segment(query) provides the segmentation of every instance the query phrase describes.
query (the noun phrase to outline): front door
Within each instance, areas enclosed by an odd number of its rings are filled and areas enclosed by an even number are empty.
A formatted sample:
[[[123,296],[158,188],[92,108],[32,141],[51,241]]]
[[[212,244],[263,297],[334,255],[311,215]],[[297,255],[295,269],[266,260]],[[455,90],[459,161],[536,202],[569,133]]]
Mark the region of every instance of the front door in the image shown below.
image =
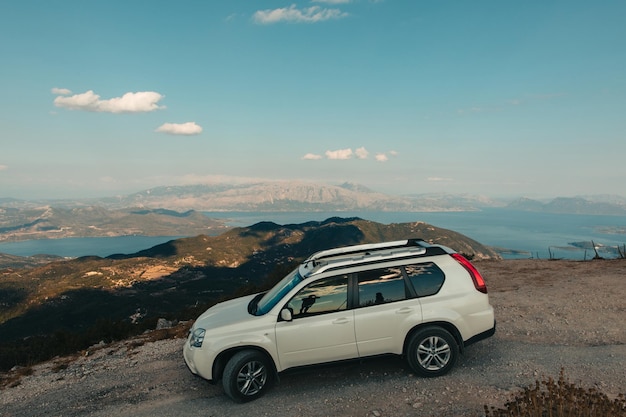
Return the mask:
[[[352,310],[347,310],[348,288],[348,275],[344,274],[338,276],[321,279],[310,284],[298,292],[286,305],[292,312],[293,321],[279,321],[276,325],[276,338],[281,370],[293,367],[353,358],[358,357],[354,328],[354,316]]]

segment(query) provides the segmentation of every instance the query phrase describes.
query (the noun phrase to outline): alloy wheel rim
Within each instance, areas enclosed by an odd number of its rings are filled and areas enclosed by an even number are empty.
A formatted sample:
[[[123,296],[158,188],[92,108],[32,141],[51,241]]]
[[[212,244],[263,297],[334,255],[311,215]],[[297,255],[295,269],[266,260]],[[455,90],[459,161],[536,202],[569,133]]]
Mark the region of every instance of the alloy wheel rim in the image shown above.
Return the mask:
[[[420,343],[417,349],[417,358],[420,366],[429,371],[436,371],[440,370],[446,366],[450,360],[451,354],[451,349],[446,340],[437,336],[429,336]]]
[[[267,372],[264,364],[258,361],[254,361],[244,364],[237,375],[237,386],[240,393],[246,396],[250,396],[259,393],[265,384],[267,379]]]

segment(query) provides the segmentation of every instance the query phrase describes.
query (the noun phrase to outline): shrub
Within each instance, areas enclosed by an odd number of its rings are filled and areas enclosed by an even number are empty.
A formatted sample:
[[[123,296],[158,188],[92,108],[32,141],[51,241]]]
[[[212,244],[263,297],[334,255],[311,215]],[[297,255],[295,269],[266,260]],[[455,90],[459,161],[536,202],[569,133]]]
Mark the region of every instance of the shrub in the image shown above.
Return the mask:
[[[569,382],[565,377],[564,371],[562,368],[557,382],[552,377],[535,382],[535,386],[525,388],[521,394],[515,396],[514,400],[507,402],[504,408],[499,408],[484,406],[485,417],[602,417],[626,417],[626,401],[623,394],[612,400],[606,395],[593,388],[585,389]]]

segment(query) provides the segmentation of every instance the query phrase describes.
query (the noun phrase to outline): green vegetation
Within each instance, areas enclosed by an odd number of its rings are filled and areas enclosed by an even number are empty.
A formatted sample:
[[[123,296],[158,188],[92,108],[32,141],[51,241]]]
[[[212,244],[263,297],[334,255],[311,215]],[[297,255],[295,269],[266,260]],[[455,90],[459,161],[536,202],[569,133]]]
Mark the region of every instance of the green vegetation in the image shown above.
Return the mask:
[[[610,417],[621,417],[626,416],[626,401],[623,394],[612,400],[608,396],[593,388],[586,389],[568,381],[565,376],[564,369],[561,369],[560,375],[557,381],[550,377],[541,381],[537,380],[534,387],[527,387],[511,401],[507,402],[503,408],[499,408],[484,406],[485,417]]]

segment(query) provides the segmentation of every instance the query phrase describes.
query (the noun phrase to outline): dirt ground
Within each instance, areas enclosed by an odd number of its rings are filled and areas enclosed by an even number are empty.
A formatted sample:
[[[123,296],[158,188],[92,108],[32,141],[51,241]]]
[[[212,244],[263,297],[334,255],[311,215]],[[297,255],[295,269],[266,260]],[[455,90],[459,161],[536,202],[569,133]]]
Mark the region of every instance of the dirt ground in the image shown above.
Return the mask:
[[[498,326],[495,336],[468,348],[453,371],[444,377],[427,379],[414,376],[400,358],[382,358],[303,370],[282,375],[279,383],[260,399],[246,404],[233,404],[223,393],[221,386],[213,385],[194,376],[187,370],[182,359],[183,339],[173,339],[143,344],[131,341],[95,348],[73,360],[62,358],[35,367],[32,375],[23,378],[18,385],[0,391],[0,416],[199,416],[451,416],[482,416],[484,405],[500,407],[522,388],[548,377],[558,378],[561,367],[569,380],[585,388],[594,387],[612,397],[626,392],[626,260],[562,261],[534,260],[476,261],[487,282],[491,302],[495,309]]]

